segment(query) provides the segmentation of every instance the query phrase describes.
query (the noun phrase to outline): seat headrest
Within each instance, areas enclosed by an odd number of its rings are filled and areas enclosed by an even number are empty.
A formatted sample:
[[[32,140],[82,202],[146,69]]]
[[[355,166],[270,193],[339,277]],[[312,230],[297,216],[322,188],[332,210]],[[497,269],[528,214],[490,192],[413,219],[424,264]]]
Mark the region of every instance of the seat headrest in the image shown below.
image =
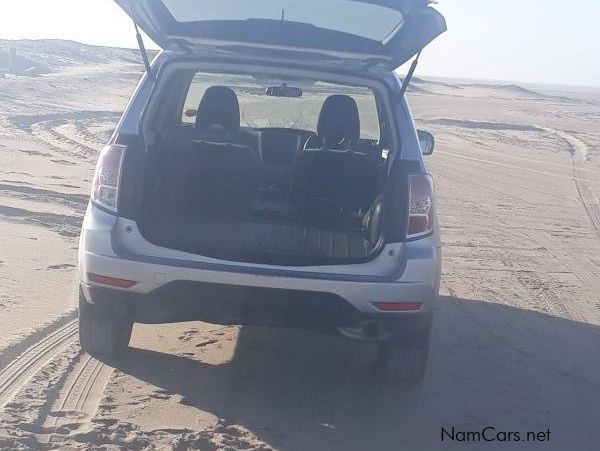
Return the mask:
[[[200,102],[197,113],[195,126],[197,131],[209,132],[214,131],[214,127],[222,127],[226,133],[231,134],[237,132],[240,126],[240,113],[238,100],[234,91],[228,87],[220,86],[211,86],[205,92]]]
[[[331,95],[325,101],[323,105],[318,119],[317,130],[317,135],[326,142],[328,146],[339,144],[344,140],[354,142],[358,140],[360,136],[360,122],[358,108],[354,99],[346,95]]]

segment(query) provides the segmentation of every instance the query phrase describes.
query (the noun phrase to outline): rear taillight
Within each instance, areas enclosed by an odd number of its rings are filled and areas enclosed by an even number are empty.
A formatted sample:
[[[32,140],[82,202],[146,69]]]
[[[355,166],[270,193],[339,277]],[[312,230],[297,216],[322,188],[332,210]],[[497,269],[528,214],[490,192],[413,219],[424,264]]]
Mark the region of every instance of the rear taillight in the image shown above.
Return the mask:
[[[433,179],[429,176],[425,174],[414,174],[409,176],[409,185],[410,189],[409,198],[409,217],[407,239],[412,239],[421,237],[427,235],[433,231],[433,203],[434,199],[433,192]]]
[[[123,158],[126,150],[126,146],[118,145],[107,145],[101,152],[98,161],[93,181],[91,198],[93,202],[104,208],[116,213],[118,206],[118,201],[119,187]]]

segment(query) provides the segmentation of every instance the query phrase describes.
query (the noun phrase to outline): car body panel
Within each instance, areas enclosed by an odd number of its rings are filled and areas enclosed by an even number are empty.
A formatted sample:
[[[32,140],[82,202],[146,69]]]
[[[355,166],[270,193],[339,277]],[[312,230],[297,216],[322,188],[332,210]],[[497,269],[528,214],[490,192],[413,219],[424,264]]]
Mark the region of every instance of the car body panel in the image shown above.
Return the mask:
[[[328,61],[338,65],[358,64],[362,66],[380,65],[389,69],[395,69],[411,58],[446,30],[446,24],[442,15],[430,6],[430,0],[311,0],[307,2],[295,0],[257,0],[251,3],[239,0],[189,2],[184,0],[115,0],[162,49],[186,53],[205,49],[257,56],[273,55],[293,61],[299,59]]]
[[[437,235],[412,242],[404,243],[402,255],[398,259],[400,271],[395,273],[363,275],[351,274],[341,266],[324,268],[312,267],[297,268],[260,266],[224,261],[204,261],[189,255],[169,255],[149,257],[122,247],[119,237],[119,230],[130,233],[117,217],[90,204],[83,225],[80,245],[79,260],[80,281],[87,286],[100,286],[88,280],[89,273],[135,281],[139,283],[126,291],[142,294],[148,294],[174,281],[207,282],[226,285],[234,285],[331,293],[340,296],[362,313],[378,313],[372,303],[378,301],[392,302],[407,301],[423,302],[427,310],[434,307],[439,285],[440,263],[440,249]],[[395,258],[387,253],[387,258]]]

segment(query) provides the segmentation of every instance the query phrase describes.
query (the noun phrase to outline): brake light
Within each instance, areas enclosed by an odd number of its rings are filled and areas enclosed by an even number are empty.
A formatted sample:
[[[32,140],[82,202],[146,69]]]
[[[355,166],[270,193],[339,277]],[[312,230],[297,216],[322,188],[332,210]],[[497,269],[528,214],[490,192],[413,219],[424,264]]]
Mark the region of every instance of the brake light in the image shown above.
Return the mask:
[[[100,154],[95,171],[92,187],[92,193],[91,197],[94,202],[100,206],[116,213],[118,206],[118,198],[122,164],[126,146],[112,144],[103,148]]]
[[[424,236],[432,232],[433,228],[433,180],[429,175],[423,174],[414,174],[409,176],[410,183],[409,204],[409,217],[407,238],[412,239]]]

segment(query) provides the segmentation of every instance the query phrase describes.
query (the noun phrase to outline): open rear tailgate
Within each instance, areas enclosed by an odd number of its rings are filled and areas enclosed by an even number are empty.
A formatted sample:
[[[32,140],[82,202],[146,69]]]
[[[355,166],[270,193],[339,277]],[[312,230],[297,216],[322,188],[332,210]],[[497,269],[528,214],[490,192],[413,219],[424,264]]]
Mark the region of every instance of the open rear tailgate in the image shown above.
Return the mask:
[[[312,61],[354,61],[366,65],[380,64],[392,70],[403,64],[446,30],[445,20],[439,12],[429,6],[431,0],[197,0],[115,0],[154,41],[164,49],[173,51],[217,49],[256,55],[298,60],[299,54],[310,57]]]

